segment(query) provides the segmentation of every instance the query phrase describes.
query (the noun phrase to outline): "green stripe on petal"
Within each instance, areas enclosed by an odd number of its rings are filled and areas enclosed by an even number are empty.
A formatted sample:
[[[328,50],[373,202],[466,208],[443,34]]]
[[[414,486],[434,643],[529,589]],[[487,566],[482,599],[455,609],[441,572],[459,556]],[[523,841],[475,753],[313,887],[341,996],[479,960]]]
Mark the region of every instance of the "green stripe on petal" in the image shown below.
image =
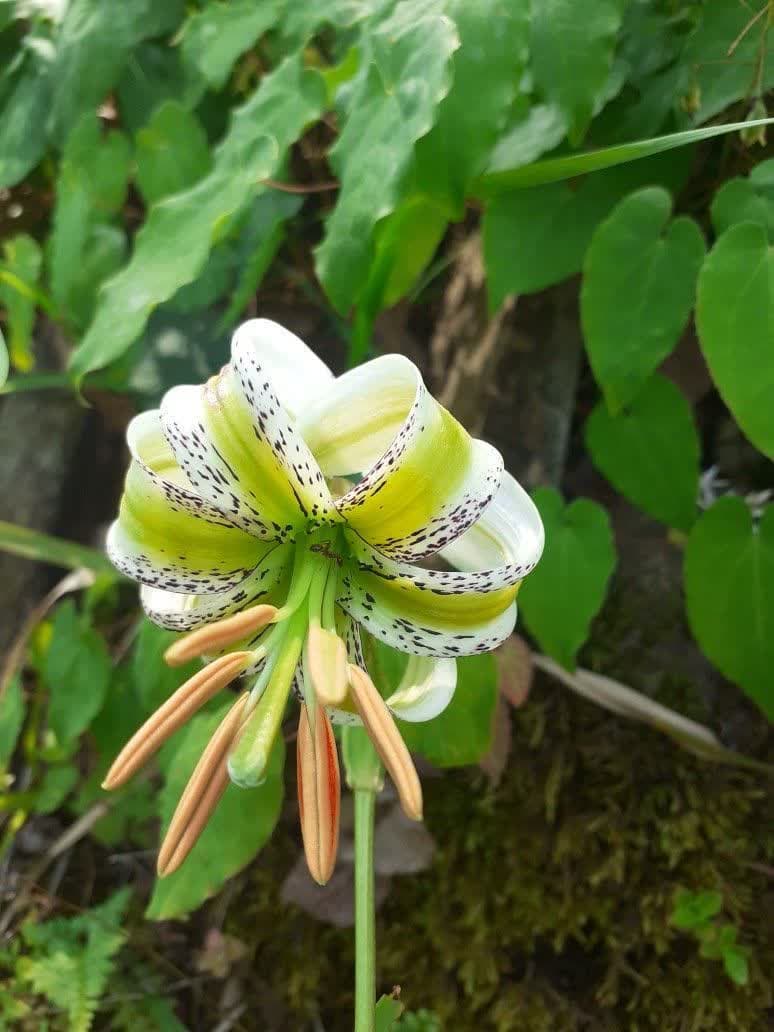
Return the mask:
[[[401,356],[385,356],[344,375],[303,421],[302,428],[319,462],[328,475],[362,472],[360,481],[337,501],[337,509],[361,537],[392,558],[415,560],[435,553],[470,527],[489,503],[498,489],[503,468],[501,455],[488,444],[472,439],[461,425],[429,394],[415,365]]]
[[[205,593],[230,589],[240,583],[266,554],[273,544],[252,537],[235,527],[215,524],[179,505],[174,497],[170,498],[154,477],[140,463],[132,462],[128,472],[118,520],[110,528],[106,545],[110,558],[121,571],[147,585],[181,593]]]
[[[349,563],[342,573],[339,605],[370,632],[398,650],[417,655],[452,657],[488,651],[500,644],[512,631],[515,624],[517,585],[481,592],[449,590],[448,582],[441,585],[442,590],[429,590],[425,575],[432,572],[416,569],[416,577],[410,565],[402,564],[400,574],[386,572]]]
[[[224,591],[206,594],[185,594],[143,585],[140,591],[140,601],[147,616],[154,622],[170,630],[190,631],[207,624],[224,618],[251,606],[264,603],[280,606],[286,595],[292,558],[291,546],[273,545],[254,570],[235,586]]]

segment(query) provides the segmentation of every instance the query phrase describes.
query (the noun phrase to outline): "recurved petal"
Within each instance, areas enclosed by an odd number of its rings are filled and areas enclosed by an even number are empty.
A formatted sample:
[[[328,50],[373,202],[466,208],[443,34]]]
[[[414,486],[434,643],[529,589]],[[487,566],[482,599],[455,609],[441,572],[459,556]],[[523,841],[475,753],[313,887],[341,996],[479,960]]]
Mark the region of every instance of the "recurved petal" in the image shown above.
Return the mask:
[[[471,438],[460,424],[429,394],[415,365],[401,355],[380,357],[341,376],[318,402],[300,417],[299,426],[327,477],[363,473],[360,481],[336,502],[338,510],[359,535],[387,556],[412,561],[434,553],[466,530],[484,510],[498,489],[503,468],[502,456],[488,444]]]
[[[457,676],[456,660],[447,658],[437,659],[425,656],[411,656],[397,689],[385,702],[393,714],[403,720],[411,722],[422,722],[432,720],[445,710],[453,698],[456,686]]]
[[[132,578],[150,586],[181,593],[209,593],[234,588],[255,568],[271,546],[230,525],[209,522],[172,498],[144,466],[133,460],[128,471],[118,519],[111,525],[107,540],[107,552],[117,568]]]
[[[327,365],[297,336],[276,322],[261,318],[247,321],[238,328],[232,341],[232,354],[239,354],[250,363],[260,365],[268,378],[281,404],[292,418],[296,418],[310,402],[319,397],[332,385],[334,377]]]
[[[376,556],[372,549],[372,563],[353,561],[342,571],[338,604],[372,634],[398,650],[412,654],[440,657],[453,657],[487,651],[496,647],[511,633],[515,624],[517,584],[494,588],[488,584],[478,590],[449,578],[463,575],[422,569]]]
[[[498,493],[477,522],[461,536],[444,548],[440,554],[443,559],[462,573],[448,575],[462,588],[467,584],[482,590],[490,590],[504,585],[516,583],[528,575],[540,559],[545,541],[544,527],[538,511],[533,501],[511,474],[504,472]]]
[[[176,458],[194,488],[230,520],[257,536],[282,540],[291,539],[296,528],[309,522],[334,522],[338,520],[326,482],[304,440],[296,430],[274,391],[268,374],[257,359],[253,349],[236,338],[230,363],[204,386],[177,386],[162,400],[161,416],[164,433]]]

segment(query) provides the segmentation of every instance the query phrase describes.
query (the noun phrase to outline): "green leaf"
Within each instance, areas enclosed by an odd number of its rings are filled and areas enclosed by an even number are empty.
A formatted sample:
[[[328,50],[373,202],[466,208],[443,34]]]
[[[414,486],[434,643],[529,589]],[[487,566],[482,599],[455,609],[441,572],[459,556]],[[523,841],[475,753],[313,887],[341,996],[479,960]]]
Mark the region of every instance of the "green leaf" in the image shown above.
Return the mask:
[[[684,574],[687,610],[690,627],[702,650],[727,678],[737,683],[770,718],[774,718],[774,686],[771,675],[774,664],[774,505],[767,506],[756,526],[745,502],[741,498],[725,497],[716,502],[693,526],[686,549]]]
[[[746,122],[739,122],[708,126],[607,147],[578,154],[561,155],[513,169],[501,169],[485,173],[473,186],[474,196],[488,198],[517,189],[557,182],[637,160],[745,128],[774,123],[774,117]]]
[[[160,104],[170,100],[178,100],[190,108],[196,105],[205,89],[206,85],[196,71],[183,63],[180,54],[180,48],[155,43],[145,42],[134,48],[116,88],[117,99],[122,121],[127,130],[134,133],[146,125]]]
[[[10,364],[8,351],[5,339],[1,329],[0,332],[0,390],[4,386],[7,380],[10,369]]]
[[[719,239],[705,261],[699,277],[697,307],[697,323],[702,350],[717,388],[742,430],[754,445],[769,457],[774,457],[774,363],[772,359],[772,327],[774,323],[774,250],[768,245],[765,227],[743,222],[731,228]]]
[[[120,77],[132,49],[142,38],[166,31],[176,25],[182,12],[182,0],[159,4],[151,0],[131,0],[118,4],[105,3],[100,0],[71,0],[67,7],[57,42],[57,54],[53,72],[55,87],[50,113],[50,129],[60,142],[85,112],[94,112]]]
[[[528,97],[517,97],[515,104],[513,124],[501,135],[491,153],[486,170],[487,174],[514,169],[535,162],[538,157],[557,146],[565,137],[567,130],[566,119],[556,104],[532,103]]]
[[[681,530],[688,530],[695,521],[699,474],[700,444],[691,408],[677,387],[667,379],[655,374],[644,386],[630,406],[613,416],[601,401],[593,411],[586,425],[585,441],[594,464],[625,497],[651,516]]]
[[[603,604],[608,582],[617,562],[609,516],[601,506],[587,499],[578,499],[567,506],[558,492],[552,488],[539,488],[533,492],[533,498],[539,510],[545,527],[546,548],[538,566],[523,583],[519,595],[521,615],[529,631],[537,640],[543,651],[567,668],[574,669],[576,653],[587,639],[591,622]]]
[[[731,226],[739,222],[750,221],[760,224],[767,229],[769,240],[774,242],[774,158],[754,167],[747,178],[738,177],[725,181],[715,195],[711,207],[712,222],[718,237]]]
[[[177,100],[167,100],[156,109],[147,125],[137,132],[136,141],[137,184],[147,204],[152,204],[164,197],[183,190],[191,186],[210,171],[211,163],[206,134],[195,116]]]
[[[10,681],[0,696],[0,770],[6,767],[13,755],[19,735],[25,719],[25,706],[20,677],[17,673]]]
[[[285,224],[301,207],[301,198],[279,191],[269,191],[256,199],[242,232],[238,247],[238,274],[236,284],[231,292],[228,307],[220,319],[219,326],[222,330],[230,329],[242,314],[245,308],[258,289],[285,236]]]
[[[71,292],[77,293],[76,307],[85,308],[83,297],[84,272],[82,263],[96,225],[105,221],[121,207],[125,197],[130,170],[131,150],[129,140],[123,133],[112,131],[103,136],[98,119],[91,113],[86,113],[68,136],[64,150],[57,184],[52,236],[49,243],[48,258],[52,294],[61,307],[68,310],[72,307]]]
[[[42,259],[40,248],[34,239],[26,234],[20,234],[3,243],[3,257],[6,271],[10,273],[12,278],[0,281],[0,303],[5,306],[9,337],[8,345],[11,363],[21,371],[29,371],[35,363],[31,348],[32,334],[35,318],[35,302],[32,296],[18,288],[15,279],[33,291],[38,281]]]
[[[346,124],[329,156],[341,184],[338,202],[327,222],[325,239],[316,252],[317,273],[336,310],[346,312],[357,298],[365,284],[374,250],[373,229],[377,222],[391,213],[400,201],[405,174],[412,160],[415,142],[432,128],[438,106],[450,88],[450,59],[459,41],[452,23],[434,3],[420,13],[415,4],[405,0],[367,37],[371,49],[362,62],[364,72],[353,91]]]
[[[87,326],[93,317],[98,291],[102,284],[121,267],[126,257],[127,243],[124,231],[116,226],[104,224],[96,224],[90,229],[78,264],[69,278],[67,300],[69,313],[75,325],[79,328]],[[69,380],[64,376],[65,383],[69,384]]]
[[[51,67],[54,50],[50,40],[34,35],[28,35],[23,41],[19,52],[0,74],[0,189],[16,184],[38,163],[46,148],[46,120],[51,102],[52,84]]]
[[[702,234],[694,220],[684,216],[670,221],[671,199],[666,189],[652,186],[626,197],[596,230],[586,255],[581,300],[581,315],[586,347],[594,375],[603,391],[610,411],[616,413],[635,398],[647,379],[677,343],[692,310],[697,276],[705,251]]]
[[[58,607],[54,617],[51,637],[42,665],[41,675],[49,693],[48,722],[60,745],[70,743],[86,729],[101,708],[111,680],[112,666],[105,644],[100,635],[79,616],[72,601],[67,601]]]
[[[198,670],[198,661],[194,661],[181,667],[170,668],[163,659],[166,649],[180,636],[174,632],[160,628],[145,617],[141,623],[133,651],[131,663],[132,678],[137,696],[145,713],[149,715],[154,711],[189,677]]]
[[[23,937],[32,954],[25,962],[19,973],[23,979],[30,982],[34,991],[47,997],[50,1002],[67,1013],[67,1028],[72,1032],[87,1032],[91,1028],[99,1000],[114,969],[114,957],[124,943],[125,935],[120,926],[130,898],[130,890],[124,887],[100,906],[92,907],[76,917],[60,918],[36,924],[27,921],[22,929]]]
[[[219,90],[224,86],[236,59],[255,44],[256,40],[276,22],[281,6],[277,0],[262,0],[261,4],[252,0],[231,0],[230,3],[211,3],[191,15],[183,25],[181,48],[184,60],[198,71],[214,89]]]
[[[401,202],[394,212],[378,224],[375,235],[375,251],[368,278],[359,301],[352,349],[349,356],[351,365],[363,360],[368,350],[374,319],[379,312],[397,302],[411,290],[435,252],[447,226],[447,213],[433,201],[422,195],[412,195]]]
[[[106,574],[117,579],[119,575],[105,555],[93,549],[63,539],[50,536],[0,520],[0,550],[34,560],[71,569],[87,568],[101,574]]]
[[[446,11],[457,27],[461,43],[451,60],[453,85],[438,107],[435,124],[428,134],[419,140],[416,149],[416,190],[436,200],[451,220],[461,219],[471,180],[484,170],[487,158],[504,126],[526,64],[529,27],[529,6],[527,0],[478,0],[477,4],[463,0],[452,0],[446,6]]]
[[[680,58],[680,64],[691,70],[693,77],[693,89],[700,103],[695,118],[700,121],[705,121],[722,111],[735,101],[746,97],[754,90],[753,81],[760,61],[761,79],[758,90],[764,92],[774,84],[774,41],[770,33],[764,34],[766,19],[759,20],[745,33],[745,28],[763,4],[721,3],[705,3],[700,6],[700,21],[687,41]],[[728,53],[733,45],[733,54]]]
[[[526,190],[517,190],[496,198],[487,205],[483,222],[483,242],[491,309],[496,310],[508,295],[535,292],[562,281],[580,271],[585,254],[596,227],[610,212],[619,200],[638,187],[655,184],[677,187],[688,173],[691,160],[688,152],[678,155],[659,156],[646,162],[606,171],[587,178],[574,190],[564,183],[552,183]]]
[[[729,978],[736,984],[742,986],[747,985],[749,978],[748,950],[744,947],[736,945],[729,945],[722,951],[722,957],[724,969]]]
[[[400,1001],[393,996],[382,996],[378,1001],[375,1008],[375,1032],[392,1032],[404,1009]]]
[[[491,744],[492,725],[498,696],[497,670],[494,657],[490,655],[462,657],[457,660],[457,686],[452,701],[446,709],[432,721],[417,723],[396,720],[408,748],[421,754],[438,767],[455,767],[475,764],[485,755]]]
[[[79,773],[75,766],[67,765],[49,767],[46,771],[40,785],[36,792],[34,804],[34,811],[41,814],[48,814],[58,809],[78,781]]]
[[[156,882],[146,915],[149,919],[162,920],[183,916],[193,910],[221,888],[222,884],[250,861],[272,833],[280,812],[283,792],[282,772],[284,760],[284,742],[279,735],[272,750],[264,782],[255,789],[242,789],[230,784],[202,834],[186,861],[178,871]],[[175,741],[175,749],[160,800],[161,815],[166,829],[195,765],[218,724],[234,700],[227,701],[196,716],[181,737]]]
[[[531,33],[532,67],[536,83],[548,100],[557,104],[564,113],[570,126],[570,140],[575,145],[582,139],[591,120],[597,98],[606,86],[612,65],[617,34],[621,25],[624,6],[623,0],[598,0],[580,10],[575,0],[543,0],[532,6]]]
[[[678,893],[670,920],[671,924],[682,930],[692,930],[706,923],[720,912],[723,902],[722,893],[715,891],[692,892],[683,890]]]
[[[212,172],[189,189],[171,196],[154,205],[136,239],[134,253],[127,267],[111,279],[100,292],[95,318],[73,356],[69,367],[77,380],[121,356],[142,331],[152,310],[198,276],[223,225],[260,190],[259,181],[272,175],[279,166],[286,151],[307,124],[318,115],[324,102],[324,86],[318,74],[304,70],[298,58],[291,58],[264,79],[254,94],[233,113],[229,131],[215,152]],[[170,240],[175,242],[175,261],[169,261]]]

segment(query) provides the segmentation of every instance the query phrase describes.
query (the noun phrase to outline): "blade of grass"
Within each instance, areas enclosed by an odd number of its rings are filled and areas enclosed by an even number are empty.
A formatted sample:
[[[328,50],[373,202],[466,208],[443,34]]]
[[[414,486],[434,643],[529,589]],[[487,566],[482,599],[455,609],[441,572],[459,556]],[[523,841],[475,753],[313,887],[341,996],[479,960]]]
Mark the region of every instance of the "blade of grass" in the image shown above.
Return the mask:
[[[73,569],[86,568],[96,573],[111,575],[117,579],[121,577],[104,554],[94,549],[63,539],[51,536],[6,522],[0,521],[0,549],[23,557],[57,566]]]

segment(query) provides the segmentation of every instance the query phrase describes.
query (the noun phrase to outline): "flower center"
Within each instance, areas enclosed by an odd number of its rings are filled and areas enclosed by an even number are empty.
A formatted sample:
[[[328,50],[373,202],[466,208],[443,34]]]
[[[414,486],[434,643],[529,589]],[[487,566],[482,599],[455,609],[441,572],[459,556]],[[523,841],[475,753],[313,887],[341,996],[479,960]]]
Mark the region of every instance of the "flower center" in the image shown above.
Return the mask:
[[[348,690],[348,663],[346,646],[337,627],[336,601],[340,571],[344,561],[344,540],[338,528],[322,528],[306,535],[296,542],[292,573],[285,602],[276,612],[253,653],[254,661],[262,661],[261,671],[250,692],[243,717],[242,732],[229,757],[229,773],[234,782],[245,787],[261,784],[273,743],[279,731],[288,698],[296,678],[312,723],[318,706],[344,705]]]

